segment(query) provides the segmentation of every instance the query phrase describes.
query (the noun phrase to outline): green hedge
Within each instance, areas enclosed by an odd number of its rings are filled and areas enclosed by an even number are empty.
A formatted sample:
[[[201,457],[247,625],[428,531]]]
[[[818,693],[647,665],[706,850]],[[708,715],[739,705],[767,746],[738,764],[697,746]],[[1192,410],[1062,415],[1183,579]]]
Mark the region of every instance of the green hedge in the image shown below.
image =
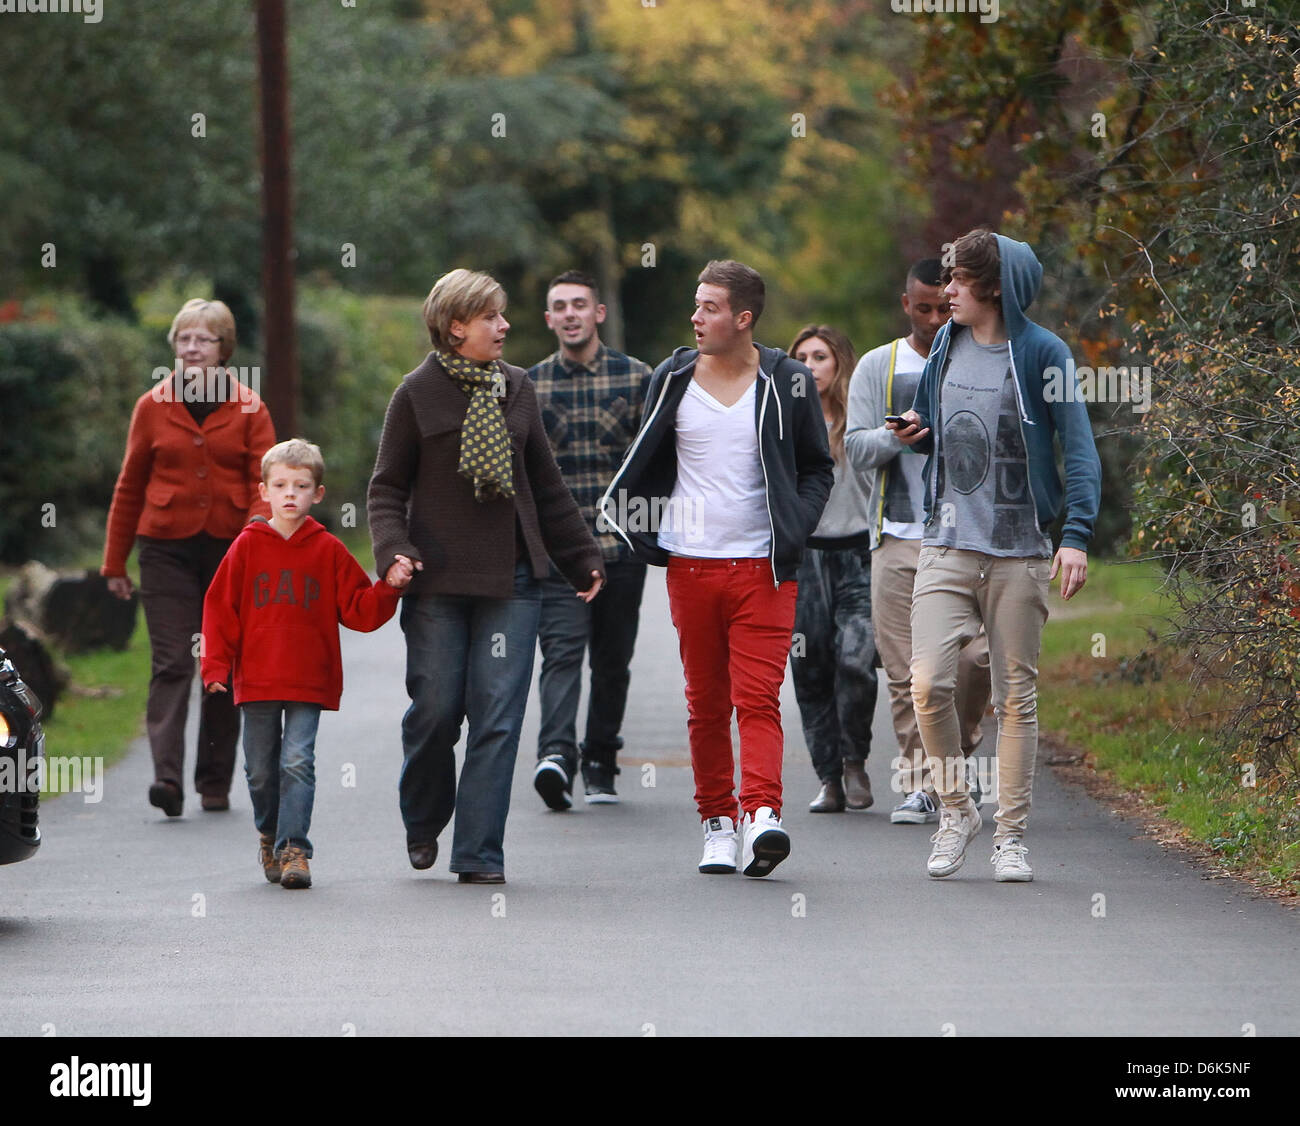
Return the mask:
[[[303,291],[299,302],[301,391],[299,428],[301,435],[321,447],[326,463],[326,496],[318,510],[319,519],[333,530],[340,531],[345,511],[354,514],[357,528],[366,528],[365,497],[388,401],[403,375],[421,363],[430,346],[417,298],[359,297],[339,289]]]
[[[146,333],[125,323],[91,320],[69,303],[41,310],[39,319],[0,326],[0,562],[21,562],[34,557],[53,563],[68,561],[103,532],[103,520],[123,452],[131,407],[136,397],[149,386],[152,366],[164,359],[150,360]]]

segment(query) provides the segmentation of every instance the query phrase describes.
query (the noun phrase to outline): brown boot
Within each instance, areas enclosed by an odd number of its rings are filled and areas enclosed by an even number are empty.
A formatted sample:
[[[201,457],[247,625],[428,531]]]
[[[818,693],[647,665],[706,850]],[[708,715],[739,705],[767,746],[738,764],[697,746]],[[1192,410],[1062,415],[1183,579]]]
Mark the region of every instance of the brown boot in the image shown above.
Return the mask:
[[[855,810],[865,810],[874,803],[870,782],[866,772],[864,762],[845,760],[842,764],[844,797],[847,808]]]
[[[281,861],[276,858],[274,851],[274,837],[259,833],[259,862],[268,882],[277,883],[281,882]]]
[[[840,780],[834,779],[823,784],[816,798],[810,803],[809,811],[814,813],[825,812],[842,812],[845,808],[845,792]]]
[[[280,859],[281,869],[281,886],[286,889],[307,888],[311,887],[311,878],[307,858],[303,849],[295,846],[287,845],[281,851]]]

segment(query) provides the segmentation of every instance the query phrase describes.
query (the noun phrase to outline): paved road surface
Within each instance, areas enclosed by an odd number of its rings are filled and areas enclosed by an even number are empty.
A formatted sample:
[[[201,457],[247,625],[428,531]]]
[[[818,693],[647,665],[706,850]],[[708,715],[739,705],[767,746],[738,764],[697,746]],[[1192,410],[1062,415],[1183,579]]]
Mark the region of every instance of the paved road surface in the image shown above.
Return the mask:
[[[396,800],[403,643],[396,621],[373,635],[345,634],[346,687],[343,708],[320,725],[312,890],[289,893],[262,880],[247,794],[239,778],[230,814],[202,814],[190,795],[185,817],[169,822],[145,803],[152,770],[143,740],[107,776],[102,803],[64,795],[43,808],[44,846],[35,860],[0,870],[0,942],[4,971],[0,1034],[173,1034],[700,1034],[1032,1034],[1241,1035],[1246,1024],[1262,1035],[1300,1034],[1295,967],[1300,961],[1300,917],[1227,881],[1207,881],[1078,791],[1064,789],[1040,766],[1028,845],[1036,879],[1029,885],[996,885],[991,879],[991,812],[962,872],[943,882],[925,876],[929,827],[890,826],[889,760],[895,752],[882,693],[870,770],[879,800],[870,812],[811,816],[805,806],[816,791],[787,679],[785,780],[793,853],[770,879],[702,876],[695,869],[702,841],[693,809],[679,665],[660,570],[651,568],[627,722],[620,805],[549,814],[530,787],[538,716],[535,695],[528,706],[506,843],[508,885],[498,889],[455,884],[444,855],[428,874],[408,868]],[[345,764],[354,766],[355,786],[344,786]]]

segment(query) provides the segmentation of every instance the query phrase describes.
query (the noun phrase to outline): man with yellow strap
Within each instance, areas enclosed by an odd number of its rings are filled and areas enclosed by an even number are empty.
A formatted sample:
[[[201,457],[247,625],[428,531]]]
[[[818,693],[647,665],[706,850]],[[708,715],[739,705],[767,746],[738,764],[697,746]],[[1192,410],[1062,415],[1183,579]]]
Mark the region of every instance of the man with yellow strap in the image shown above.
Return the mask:
[[[901,414],[910,408],[934,337],[951,314],[941,285],[941,260],[932,258],[916,262],[908,272],[901,308],[912,324],[910,334],[866,353],[855,368],[849,390],[845,446],[851,465],[869,478],[872,563],[871,571],[872,613],[878,648],[889,684],[892,719],[899,745],[893,788],[904,797],[891,814],[891,823],[922,824],[938,822],[937,802],[915,717],[911,692],[911,601],[923,531],[924,511],[923,458],[911,456],[885,424],[885,416]],[[983,631],[962,649],[957,684],[957,704],[964,752],[969,760],[982,738],[980,724],[990,698],[989,649]],[[977,771],[971,789],[979,790]]]

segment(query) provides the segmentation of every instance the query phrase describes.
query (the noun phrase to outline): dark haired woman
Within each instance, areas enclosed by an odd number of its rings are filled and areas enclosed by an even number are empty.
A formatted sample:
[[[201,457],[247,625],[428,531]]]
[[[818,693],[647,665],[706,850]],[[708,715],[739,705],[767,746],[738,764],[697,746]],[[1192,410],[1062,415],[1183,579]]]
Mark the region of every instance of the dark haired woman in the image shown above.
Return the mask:
[[[835,464],[833,489],[800,565],[791,665],[805,739],[822,788],[809,807],[813,813],[868,808],[874,801],[865,767],[877,695],[874,637],[871,620],[870,556],[868,499],[863,480],[847,461],[844,446],[848,384],[855,365],[853,345],[843,333],[827,325],[809,325],[798,333],[788,353],[813,372]]]

